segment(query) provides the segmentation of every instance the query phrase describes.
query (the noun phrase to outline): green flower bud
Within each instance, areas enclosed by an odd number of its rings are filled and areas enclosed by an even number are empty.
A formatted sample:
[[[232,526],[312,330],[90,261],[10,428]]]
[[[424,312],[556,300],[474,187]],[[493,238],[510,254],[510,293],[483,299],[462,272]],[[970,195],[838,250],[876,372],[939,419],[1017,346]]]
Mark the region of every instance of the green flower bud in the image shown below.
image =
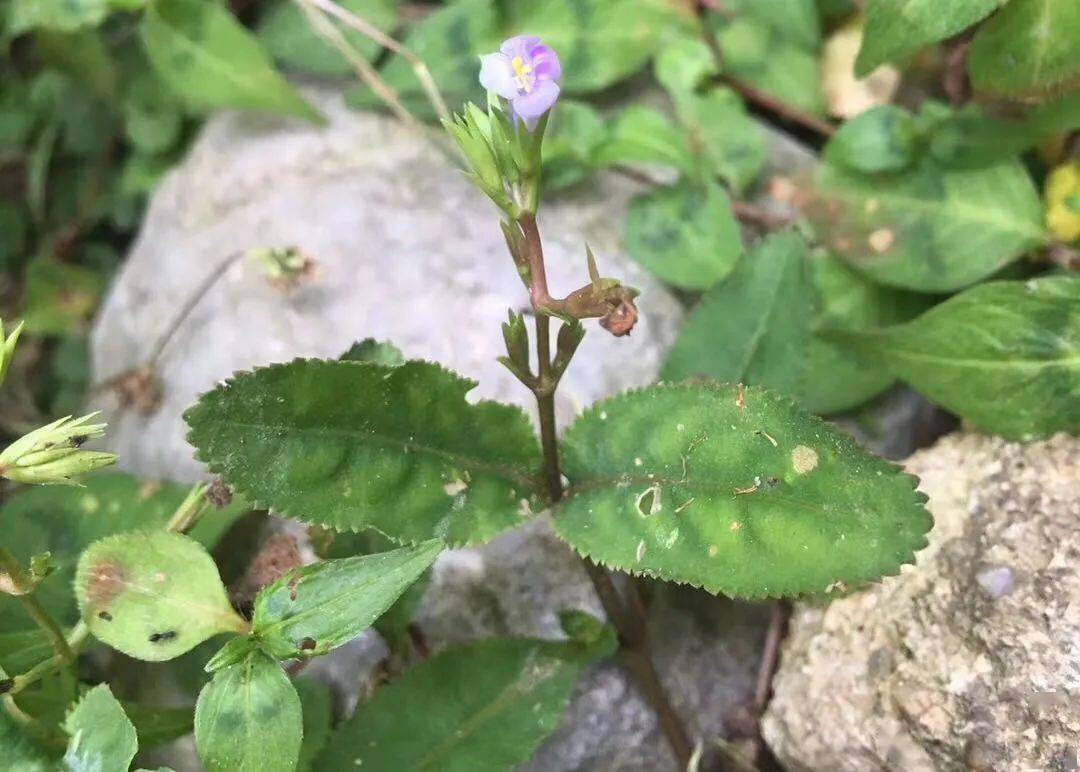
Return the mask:
[[[117,457],[112,453],[80,450],[80,446],[86,442],[103,436],[106,425],[87,423],[99,414],[94,413],[77,419],[66,417],[28,433],[7,447],[0,455],[0,475],[12,481],[35,484],[77,484],[74,478],[99,468],[113,464]]]
[[[5,380],[7,372],[14,355],[14,351],[24,325],[21,321],[9,334],[5,335],[3,331],[3,324],[0,320],[0,385]]]

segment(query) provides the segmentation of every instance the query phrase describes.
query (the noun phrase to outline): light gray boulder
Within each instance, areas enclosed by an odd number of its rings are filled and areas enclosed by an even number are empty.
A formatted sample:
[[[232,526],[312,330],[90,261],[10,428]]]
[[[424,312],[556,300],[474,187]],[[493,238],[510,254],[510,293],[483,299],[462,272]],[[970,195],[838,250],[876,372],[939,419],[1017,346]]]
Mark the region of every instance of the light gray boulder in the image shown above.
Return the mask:
[[[821,608],[804,605],[795,615],[763,728],[766,741],[791,770],[930,772],[934,770],[1075,770],[1080,768],[1080,450],[1080,439],[1063,435],[1025,446],[975,434],[956,434],[909,458],[905,468],[919,476],[937,524],[916,565],[876,586]]]

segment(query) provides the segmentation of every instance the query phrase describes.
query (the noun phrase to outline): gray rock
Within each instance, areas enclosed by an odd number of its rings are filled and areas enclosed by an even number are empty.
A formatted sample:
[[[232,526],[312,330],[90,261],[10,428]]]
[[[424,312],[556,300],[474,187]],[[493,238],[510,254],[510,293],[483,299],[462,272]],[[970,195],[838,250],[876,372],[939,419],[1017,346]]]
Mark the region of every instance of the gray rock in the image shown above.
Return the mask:
[[[232,371],[300,356],[336,356],[357,339],[370,336],[394,341],[408,356],[434,359],[481,382],[475,394],[521,404],[531,410],[530,395],[494,361],[502,346],[499,328],[508,307],[522,308],[527,298],[505,250],[493,207],[424,139],[389,119],[350,111],[333,92],[308,92],[330,121],[324,128],[225,112],[210,119],[184,163],[168,176],[153,196],[141,234],[100,315],[93,337],[93,364],[100,381],[145,363],[189,296],[231,256],[256,246],[297,245],[318,260],[319,276],[287,295],[269,284],[252,262],[235,261],[203,297],[166,346],[157,367],[165,391],[158,410],[148,415],[117,405],[112,394],[99,398],[110,425],[108,441],[125,469],[151,477],[194,480],[203,474],[184,438],[183,409]],[[563,293],[585,283],[584,240],[591,242],[604,272],[642,289],[642,320],[631,338],[615,340],[593,326],[560,389],[559,415],[563,424],[593,400],[652,380],[681,322],[682,308],[654,279],[617,252],[618,233],[628,200],[640,190],[638,184],[617,175],[599,175],[593,183],[546,206],[541,218],[553,291]],[[579,561],[541,519],[478,550],[451,551],[438,560],[419,623],[432,646],[497,634],[560,636],[556,613],[566,606],[601,612]],[[749,697],[768,609],[722,601],[696,592],[663,587],[653,605],[656,657],[679,708],[701,737],[719,737],[726,712]],[[561,727],[528,766],[534,770],[655,770],[675,766],[652,716],[616,666],[597,666],[581,681]],[[376,636],[368,635],[313,664],[308,672],[333,684],[346,711],[355,703],[357,685],[383,650]],[[191,758],[172,761],[177,769],[194,769]]]
[[[794,619],[764,726],[764,736],[781,761],[794,770],[862,771],[867,770],[1074,770],[1080,767],[1080,584],[1080,440],[1062,435],[1025,446],[982,435],[952,435],[909,459],[907,469],[920,477],[936,521],[929,547],[919,555],[918,564],[872,588],[821,608],[804,605]]]
[[[271,285],[251,260],[236,260],[209,289],[166,346],[156,369],[164,387],[161,405],[151,416],[119,408],[108,392],[98,401],[110,420],[109,448],[120,454],[120,467],[149,476],[194,479],[202,473],[184,439],[183,409],[233,371],[301,356],[337,356],[358,338],[390,339],[410,357],[432,359],[480,382],[473,395],[518,403],[532,410],[531,395],[494,359],[503,353],[499,327],[509,308],[523,309],[528,299],[505,248],[494,207],[468,183],[434,144],[389,118],[351,111],[334,91],[312,91],[308,95],[330,121],[325,127],[237,113],[222,113],[208,122],[185,161],[166,178],[154,194],[137,241],[103,307],[93,333],[92,363],[100,382],[144,364],[185,303],[208,276],[238,254],[257,246],[297,246],[317,260],[318,277],[287,294]],[[640,267],[618,253],[618,233],[628,200],[641,190],[639,184],[618,175],[599,175],[592,184],[543,208],[541,219],[552,291],[561,295],[587,283],[584,241],[594,246],[602,272],[641,289],[642,320],[630,338],[615,339],[593,325],[561,387],[558,408],[562,423],[600,397],[652,381],[682,319],[679,303]]]

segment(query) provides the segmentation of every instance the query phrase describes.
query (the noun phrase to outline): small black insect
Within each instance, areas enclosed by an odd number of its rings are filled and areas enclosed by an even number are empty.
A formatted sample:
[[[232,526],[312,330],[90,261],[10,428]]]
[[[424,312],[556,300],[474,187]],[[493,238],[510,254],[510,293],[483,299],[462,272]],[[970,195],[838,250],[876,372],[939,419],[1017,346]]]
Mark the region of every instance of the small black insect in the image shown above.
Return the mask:
[[[166,642],[175,639],[177,636],[177,632],[171,630],[160,633],[155,633],[148,637],[149,642],[152,643]]]
[[[113,620],[113,616],[109,612],[105,611],[100,611],[97,616],[102,620],[108,622]]]

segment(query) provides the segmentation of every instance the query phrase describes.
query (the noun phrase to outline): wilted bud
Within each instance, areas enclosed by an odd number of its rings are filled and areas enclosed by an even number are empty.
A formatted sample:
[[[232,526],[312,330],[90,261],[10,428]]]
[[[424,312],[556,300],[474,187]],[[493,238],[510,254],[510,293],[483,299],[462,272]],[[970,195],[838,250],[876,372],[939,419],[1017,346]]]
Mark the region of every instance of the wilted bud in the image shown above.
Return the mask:
[[[7,447],[0,455],[0,475],[12,481],[35,484],[77,484],[74,478],[99,468],[113,464],[117,457],[110,453],[80,450],[80,446],[86,442],[103,436],[106,425],[87,423],[99,414],[94,413],[77,419],[66,417],[28,433]]]
[[[13,358],[16,345],[23,329],[23,323],[21,322],[8,334],[4,334],[2,321],[0,321],[0,384],[4,381],[11,362]]]

